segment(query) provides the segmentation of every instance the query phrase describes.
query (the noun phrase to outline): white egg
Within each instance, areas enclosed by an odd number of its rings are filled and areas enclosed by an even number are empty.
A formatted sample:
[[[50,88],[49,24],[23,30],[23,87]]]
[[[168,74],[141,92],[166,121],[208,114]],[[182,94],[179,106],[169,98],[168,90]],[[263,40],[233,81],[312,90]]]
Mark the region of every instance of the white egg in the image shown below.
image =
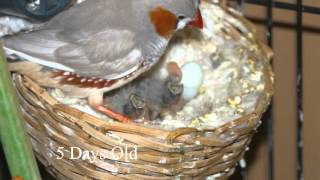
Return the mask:
[[[182,84],[184,85],[183,98],[186,100],[190,100],[197,96],[198,94],[199,89],[203,82],[204,74],[201,65],[195,62],[190,62],[183,65],[182,70]]]

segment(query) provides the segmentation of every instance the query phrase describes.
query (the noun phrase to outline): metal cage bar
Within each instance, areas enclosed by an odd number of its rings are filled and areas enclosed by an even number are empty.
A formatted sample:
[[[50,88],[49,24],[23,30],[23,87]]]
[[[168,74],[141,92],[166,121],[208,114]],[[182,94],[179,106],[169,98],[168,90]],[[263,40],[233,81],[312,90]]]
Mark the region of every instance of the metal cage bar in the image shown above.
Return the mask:
[[[295,4],[287,3],[283,2],[273,1],[272,3],[272,7],[283,9],[295,11],[299,12],[298,11],[299,7],[299,3]],[[320,8],[309,6],[308,6],[301,4],[302,12],[306,13],[319,14],[320,14]],[[264,0],[246,0],[246,3],[254,4],[259,5],[267,6],[267,2]]]
[[[268,131],[267,129],[268,137],[267,135],[268,147],[268,179],[271,180],[273,179],[273,120],[272,113],[273,111],[271,106],[268,111],[267,114],[268,121],[266,122],[268,123],[267,125]],[[273,0],[268,0],[267,3],[267,34],[268,44],[271,48],[273,45],[273,8],[272,6]]]
[[[297,55],[297,86],[297,121],[298,119],[297,126],[297,167],[297,180],[303,179],[303,163],[302,165],[303,159],[303,148],[301,142],[302,144],[303,138],[302,140],[303,126],[303,105],[302,107],[303,99],[303,68],[303,0],[297,0],[297,18],[296,22],[297,30],[297,47],[296,45],[297,51],[296,49]]]
[[[285,9],[286,10],[296,11],[296,43],[297,41],[296,50],[296,59],[297,65],[296,69],[297,91],[297,150],[297,180],[303,179],[303,143],[302,145],[303,137],[302,138],[303,130],[303,13],[320,14],[320,8],[309,6],[303,5],[303,0],[297,0],[295,4],[281,2],[270,0],[245,0],[246,3],[261,5],[267,7],[267,20],[266,24],[268,32],[267,36],[268,40],[268,43],[272,48],[273,36],[272,30],[274,25],[273,20],[273,14],[272,12],[273,8]],[[272,109],[270,109],[267,114],[268,122],[268,175],[269,175],[268,179],[273,180],[273,139],[272,125],[273,127],[272,118]],[[241,179],[245,179],[244,177]]]

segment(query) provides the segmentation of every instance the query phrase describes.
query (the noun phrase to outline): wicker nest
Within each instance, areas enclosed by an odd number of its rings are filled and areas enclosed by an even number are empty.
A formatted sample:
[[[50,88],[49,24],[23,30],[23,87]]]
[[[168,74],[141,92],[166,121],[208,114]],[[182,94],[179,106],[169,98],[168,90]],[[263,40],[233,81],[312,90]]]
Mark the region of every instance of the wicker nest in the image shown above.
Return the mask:
[[[21,75],[14,75],[14,83],[16,87],[27,126],[27,130],[32,140],[33,148],[38,159],[42,162],[49,172],[59,179],[135,179],[173,179],[177,178],[188,179],[203,179],[213,175],[217,179],[226,179],[232,172],[237,163],[242,157],[260,123],[261,116],[270,102],[273,91],[273,75],[269,63],[265,62],[264,70],[265,84],[264,91],[256,103],[254,112],[216,128],[199,130],[194,128],[182,128],[170,131],[145,127],[141,125],[126,124],[114,122],[107,122],[73,108],[62,104],[50,96],[48,92],[30,79]],[[225,14],[233,17],[238,21],[229,21],[230,28],[239,31],[242,37],[256,44],[266,57],[270,54],[259,41],[254,39],[252,25],[232,11],[224,9]],[[252,31],[251,35],[238,29],[239,24]],[[79,147],[82,151],[82,158],[72,158],[71,156],[79,156]],[[75,155],[70,153],[73,146],[74,150]],[[84,156],[84,151],[91,156]],[[89,152],[94,152],[94,157]],[[136,154],[138,158],[134,159]]]

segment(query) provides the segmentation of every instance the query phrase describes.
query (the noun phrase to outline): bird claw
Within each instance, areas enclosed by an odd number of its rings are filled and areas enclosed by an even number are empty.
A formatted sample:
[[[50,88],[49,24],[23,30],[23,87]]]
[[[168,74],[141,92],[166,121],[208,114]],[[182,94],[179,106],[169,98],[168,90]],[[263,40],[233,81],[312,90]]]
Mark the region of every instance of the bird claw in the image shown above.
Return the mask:
[[[129,118],[110,109],[104,106],[100,105],[96,107],[97,110],[103,113],[109,117],[114,119],[120,122],[127,123],[131,123],[133,122],[132,119]]]

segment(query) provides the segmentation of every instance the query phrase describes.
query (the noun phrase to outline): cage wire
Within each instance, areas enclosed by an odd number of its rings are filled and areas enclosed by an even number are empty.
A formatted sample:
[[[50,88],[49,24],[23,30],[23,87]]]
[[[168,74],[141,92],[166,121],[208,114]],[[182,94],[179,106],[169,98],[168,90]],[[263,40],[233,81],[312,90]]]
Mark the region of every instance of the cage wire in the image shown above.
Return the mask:
[[[296,79],[297,115],[297,133],[296,137],[297,143],[297,173],[296,175],[298,180],[302,180],[303,178],[303,117],[303,52],[303,33],[304,29],[303,24],[303,19],[304,13],[307,13],[320,15],[320,8],[318,7],[308,6],[303,4],[303,0],[298,0],[294,3],[288,3],[271,0],[235,0],[236,4],[236,9],[242,12],[243,10],[244,3],[253,4],[267,7],[266,8],[266,12],[267,18],[265,22],[267,30],[267,37],[269,46],[272,47],[273,45],[273,29],[274,25],[273,16],[273,8],[295,11],[296,13],[296,23],[295,27],[296,31],[296,62],[297,68],[296,75]],[[273,179],[273,126],[272,109],[272,105],[267,112],[265,116],[265,122],[267,123],[268,155],[268,179],[271,180]],[[242,168],[240,173],[242,177],[242,179],[246,179],[246,169]]]

